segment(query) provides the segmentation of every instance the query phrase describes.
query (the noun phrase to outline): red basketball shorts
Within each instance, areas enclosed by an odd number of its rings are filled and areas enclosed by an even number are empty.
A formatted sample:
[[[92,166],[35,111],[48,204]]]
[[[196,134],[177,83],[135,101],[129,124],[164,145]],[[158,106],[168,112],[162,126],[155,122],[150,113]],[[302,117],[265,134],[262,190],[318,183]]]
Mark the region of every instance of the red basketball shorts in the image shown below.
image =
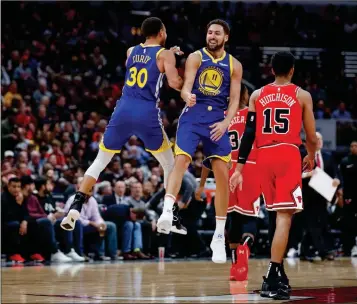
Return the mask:
[[[302,185],[301,177],[302,171],[301,158],[299,149],[295,145],[287,144],[278,144],[278,145],[262,147],[258,149],[257,163],[258,169],[258,176],[260,180],[261,189],[266,203],[267,210],[296,209],[297,212],[303,210],[302,191],[301,189]]]
[[[239,186],[237,186],[234,192],[230,192],[228,211],[228,213],[235,211],[240,213],[244,215],[253,216],[258,216],[260,208],[260,197],[261,191],[258,176],[259,172],[258,167],[255,163],[251,162],[247,162],[244,167],[242,173],[243,177],[242,190],[239,190]],[[230,176],[233,174],[237,163],[233,163],[233,165],[229,172]]]

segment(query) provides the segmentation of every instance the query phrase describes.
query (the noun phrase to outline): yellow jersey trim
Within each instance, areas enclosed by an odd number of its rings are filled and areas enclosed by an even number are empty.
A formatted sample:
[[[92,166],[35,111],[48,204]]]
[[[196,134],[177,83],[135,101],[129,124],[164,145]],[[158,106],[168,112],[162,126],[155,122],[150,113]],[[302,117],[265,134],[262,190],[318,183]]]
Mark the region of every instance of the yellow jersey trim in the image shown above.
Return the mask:
[[[165,50],[165,48],[161,48],[156,54],[156,58],[158,58],[158,56],[159,56],[161,52]]]
[[[229,55],[229,59],[230,71],[230,76],[232,76],[233,72],[234,68],[233,70],[233,56],[231,55]]]
[[[162,46],[158,44],[147,45],[143,45],[145,44],[141,43],[140,46],[145,47],[153,47]]]
[[[104,146],[103,139],[102,139],[99,145],[99,148],[103,151],[113,153],[119,153],[122,151],[120,150],[113,150],[109,149]]]
[[[222,160],[227,163],[229,163],[231,160],[231,153],[226,156],[213,155],[206,157],[203,161],[203,162],[208,159],[215,158],[221,159]]]
[[[185,155],[190,158],[190,161],[192,161],[192,158],[190,154],[182,150],[177,144],[178,143],[176,143],[174,151],[175,156],[180,155]]]
[[[211,59],[214,63],[218,63],[216,62],[221,61],[226,57],[226,52],[224,51],[223,55],[219,58],[215,59],[207,50],[206,48],[203,48],[203,50]]]

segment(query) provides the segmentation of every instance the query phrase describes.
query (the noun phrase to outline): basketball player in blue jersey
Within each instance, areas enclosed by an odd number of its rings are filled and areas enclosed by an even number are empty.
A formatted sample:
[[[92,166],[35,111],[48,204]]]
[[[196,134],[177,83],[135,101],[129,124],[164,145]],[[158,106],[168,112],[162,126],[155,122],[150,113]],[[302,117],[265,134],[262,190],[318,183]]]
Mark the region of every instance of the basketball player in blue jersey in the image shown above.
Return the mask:
[[[141,26],[142,32],[146,39],[145,43],[129,48],[127,54],[125,83],[122,96],[118,101],[102,139],[97,157],[87,171],[66,217],[62,220],[61,227],[66,230],[73,230],[83,205],[87,200],[89,194],[100,174],[110,162],[115,153],[119,153],[122,147],[132,135],[138,136],[144,143],[147,151],[151,152],[164,169],[164,183],[166,187],[168,175],[174,166],[174,158],[170,142],[163,128],[160,117],[160,111],[158,107],[159,97],[159,91],[162,85],[165,73],[169,86],[174,89],[180,91],[184,82],[175,67],[176,61],[174,53],[182,54],[177,46],[167,51],[164,47],[167,36],[165,27],[160,19],[152,17],[146,19]],[[105,227],[98,227],[98,229],[105,229]]]
[[[173,217],[172,208],[180,188],[183,176],[189,165],[198,144],[202,140],[205,157],[204,164],[213,170],[216,181],[215,207],[216,211],[216,227],[211,246],[213,252],[212,261],[216,263],[226,263],[226,258],[224,232],[229,196],[228,181],[231,147],[227,131],[230,122],[237,112],[239,103],[242,74],[242,65],[234,58],[224,50],[225,43],[228,41],[230,28],[227,23],[221,20],[213,20],[207,25],[206,47],[189,55],[186,63],[184,84],[180,95],[186,103],[179,120],[175,150],[176,155],[174,168],[170,174],[164,202],[164,209],[157,225],[159,231],[168,234],[171,229]]]

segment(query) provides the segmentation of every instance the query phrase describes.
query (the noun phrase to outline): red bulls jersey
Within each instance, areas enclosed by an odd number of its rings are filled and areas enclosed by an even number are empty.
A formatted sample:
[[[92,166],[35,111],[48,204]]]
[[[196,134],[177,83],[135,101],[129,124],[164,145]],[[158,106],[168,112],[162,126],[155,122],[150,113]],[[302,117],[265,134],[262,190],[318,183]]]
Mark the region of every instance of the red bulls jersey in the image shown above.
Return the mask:
[[[233,162],[237,162],[240,144],[245,128],[247,115],[248,113],[248,107],[245,108],[237,111],[236,115],[235,116],[232,120],[229,126],[228,131],[229,136],[232,149],[231,155],[232,159]],[[256,155],[255,142],[252,149],[250,153],[247,161],[255,162],[256,160]]]
[[[299,146],[301,143],[300,133],[302,125],[302,108],[297,98],[299,87],[291,83],[284,85],[277,85],[273,83],[261,88],[261,91],[259,96],[255,102],[256,114],[256,146],[259,147],[279,144],[283,143],[292,144]]]

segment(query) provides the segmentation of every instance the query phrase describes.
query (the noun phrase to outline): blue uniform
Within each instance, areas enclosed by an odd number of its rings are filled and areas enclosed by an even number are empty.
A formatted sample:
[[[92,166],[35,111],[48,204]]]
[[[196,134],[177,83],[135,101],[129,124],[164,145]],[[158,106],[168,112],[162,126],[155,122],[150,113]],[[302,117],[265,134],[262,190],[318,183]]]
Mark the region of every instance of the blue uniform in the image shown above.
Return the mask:
[[[163,128],[160,116],[160,110],[158,107],[159,95],[163,80],[164,74],[160,72],[157,66],[157,56],[165,49],[158,45],[151,45],[145,46],[141,44],[133,48],[127,60],[127,68],[122,97],[118,100],[115,108],[104,134],[100,147],[104,151],[114,152],[118,153],[131,136],[135,135],[143,141],[147,150],[152,153],[158,153],[170,148],[171,144]]]
[[[230,160],[231,147],[227,131],[218,142],[210,140],[210,126],[215,123],[224,120],[229,101],[231,75],[233,71],[233,57],[225,52],[221,58],[216,59],[204,48],[196,52],[201,56],[201,64],[198,69],[192,91],[196,96],[196,104],[192,107],[185,107],[179,119],[179,123],[177,131],[175,151],[176,155],[183,154],[192,158],[198,144],[202,140],[204,152],[206,159],[219,158],[227,162],[231,161]],[[209,162],[205,161],[206,167]]]

